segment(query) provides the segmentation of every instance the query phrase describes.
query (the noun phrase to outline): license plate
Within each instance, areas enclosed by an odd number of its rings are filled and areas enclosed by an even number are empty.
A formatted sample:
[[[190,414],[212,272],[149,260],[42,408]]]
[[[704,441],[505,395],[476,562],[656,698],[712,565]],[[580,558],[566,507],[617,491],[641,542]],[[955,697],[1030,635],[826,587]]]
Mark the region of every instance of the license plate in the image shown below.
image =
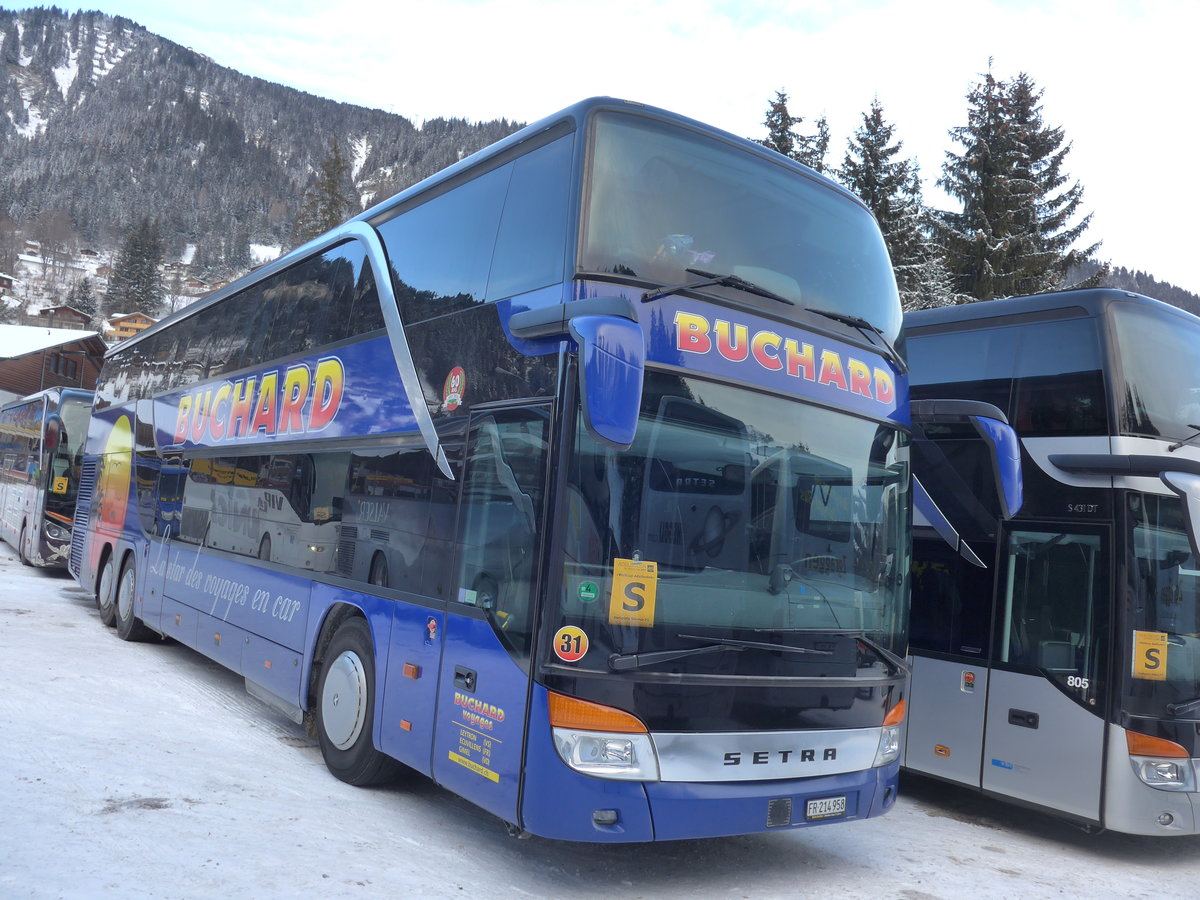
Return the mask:
[[[808,820],[834,817],[844,815],[846,811],[846,796],[807,800],[805,814]]]

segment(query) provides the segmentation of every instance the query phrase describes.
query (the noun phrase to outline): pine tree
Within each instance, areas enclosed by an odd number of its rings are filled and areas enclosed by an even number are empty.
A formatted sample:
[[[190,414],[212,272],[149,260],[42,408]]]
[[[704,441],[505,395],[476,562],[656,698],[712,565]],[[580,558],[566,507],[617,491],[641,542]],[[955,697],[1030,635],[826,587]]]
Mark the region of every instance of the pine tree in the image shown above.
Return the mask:
[[[798,129],[804,118],[791,115],[788,109],[788,94],[780,89],[769,106],[764,124],[767,129],[767,137],[756,142],[792,159],[807,165],[821,172],[825,171],[825,160],[830,140],[830,134],[826,118],[822,116],[817,122],[817,132],[811,136],[799,133]]]
[[[85,276],[72,282],[66,298],[67,305],[94,318],[99,314],[98,305],[90,276]]]
[[[817,129],[815,135],[799,136],[794,158],[819,172],[825,173],[826,169],[825,161],[830,143],[830,132],[826,116],[822,115],[816,124]]]
[[[108,312],[141,312],[149,316],[156,316],[162,304],[164,289],[160,268],[164,249],[158,222],[145,216],[127,235],[117,256],[107,293],[106,306]]]
[[[321,164],[317,179],[306,192],[302,201],[300,212],[292,229],[291,247],[298,246],[343,223],[354,212],[359,211],[359,205],[354,196],[350,175],[350,165],[342,154],[340,143],[335,135],[329,154]]]
[[[961,212],[944,212],[937,221],[938,239],[945,249],[958,293],[977,299],[988,299],[1056,289],[1065,286],[1067,268],[1093,256],[1099,244],[1078,251],[1071,248],[1090,223],[1090,215],[1074,226],[1068,222],[1077,213],[1083,191],[1077,183],[1061,192],[1067,180],[1061,168],[1070,146],[1063,147],[1063,129],[1046,127],[1041,116],[1040,93],[1024,73],[1009,83],[998,80],[989,72],[968,94],[968,124],[952,129],[950,134],[963,148],[961,155],[948,150],[939,185],[963,204]]]
[[[885,119],[880,102],[874,100],[869,111],[862,114],[862,123],[848,143],[842,166],[836,173],[841,182],[860,197],[873,213],[883,234],[892,263],[903,307],[909,309],[946,305],[953,302],[949,274],[945,269],[940,250],[931,239],[929,218],[923,203],[918,165],[915,160],[901,158],[902,142],[894,139],[894,126]]]
[[[790,114],[787,107],[788,96],[785,91],[779,90],[767,109],[767,116],[763,123],[767,129],[767,137],[759,143],[789,158],[794,158],[797,144],[797,135],[795,130],[802,120]]]

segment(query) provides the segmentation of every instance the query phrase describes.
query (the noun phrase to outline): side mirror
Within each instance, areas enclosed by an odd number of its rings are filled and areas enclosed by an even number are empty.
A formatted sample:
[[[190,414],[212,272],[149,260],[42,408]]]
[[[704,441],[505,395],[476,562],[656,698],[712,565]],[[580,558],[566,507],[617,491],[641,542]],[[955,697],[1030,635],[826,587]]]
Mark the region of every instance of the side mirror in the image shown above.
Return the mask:
[[[508,320],[509,331],[520,339],[568,337],[579,347],[580,394],[585,426],[591,435],[601,442],[619,449],[627,449],[633,442],[636,432],[644,377],[645,341],[633,304],[625,297],[599,297],[518,312]]]
[[[1200,560],[1200,540],[1197,533],[1200,528],[1200,475],[1175,471],[1160,472],[1160,479],[1179,496],[1183,502],[1187,531],[1192,553],[1195,559]]]
[[[1008,519],[1017,514],[1023,503],[1023,486],[1019,439],[1002,411],[994,405],[977,401],[959,400],[925,400],[910,403],[914,442],[921,442],[927,452],[923,455],[925,463],[916,474],[934,485],[958,484],[960,490],[966,490],[959,478],[952,477],[953,471],[949,462],[933,440],[925,434],[928,425],[970,425],[988,449],[996,496],[1002,518]],[[932,526],[948,543],[973,564],[983,567],[983,563],[958,533],[967,523],[959,523],[957,527],[945,516],[918,478],[914,476],[914,506],[918,523]]]

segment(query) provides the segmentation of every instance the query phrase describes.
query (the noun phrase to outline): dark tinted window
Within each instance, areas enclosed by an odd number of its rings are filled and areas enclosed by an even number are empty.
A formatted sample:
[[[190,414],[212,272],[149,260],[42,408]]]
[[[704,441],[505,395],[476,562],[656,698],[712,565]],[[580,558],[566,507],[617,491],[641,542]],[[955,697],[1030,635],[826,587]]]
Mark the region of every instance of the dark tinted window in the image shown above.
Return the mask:
[[[876,222],[868,211],[836,190],[740,145],[638,116],[606,113],[595,116],[580,268],[586,272],[605,273],[672,285],[692,280],[688,267],[740,276],[793,300],[800,306],[862,315],[894,339],[902,321],[891,264]],[[705,287],[709,291],[786,316],[787,307],[731,288]]]
[[[1177,440],[1196,432],[1193,423],[1200,423],[1200,355],[1196,349],[1200,344],[1200,323],[1193,317],[1169,312],[1145,302],[1128,301],[1113,304],[1110,308],[1124,385],[1119,394],[1121,432]]]
[[[991,403],[1008,413],[1019,332],[1016,327],[984,329],[927,335],[908,335],[906,341],[914,398],[950,398],[973,399]]]
[[[388,249],[400,309],[406,324],[462,309],[484,300],[499,222],[513,167],[511,163],[478,177],[405,212],[379,226],[379,231]]]
[[[1095,320],[1087,317],[1060,321],[1032,324],[1021,327],[1020,349],[1017,361],[1013,408],[1009,413],[1013,425],[1022,436],[1107,434],[1108,430],[1107,402],[1105,396],[1102,358]]]
[[[1102,356],[1095,320],[1083,317],[929,334],[908,334],[907,343],[914,399],[959,398],[989,402],[1001,408],[1022,436],[1066,434],[1107,434],[1107,407],[1102,370]]]
[[[980,568],[969,563],[940,538],[913,540],[912,597],[910,642],[913,649],[983,658],[988,645],[994,572],[991,566],[992,554],[986,553],[989,568]],[[985,545],[972,545],[977,552],[985,552]]]
[[[572,136],[566,136],[515,161],[494,253],[487,293],[488,299],[499,299],[562,281],[564,264],[572,142]]]

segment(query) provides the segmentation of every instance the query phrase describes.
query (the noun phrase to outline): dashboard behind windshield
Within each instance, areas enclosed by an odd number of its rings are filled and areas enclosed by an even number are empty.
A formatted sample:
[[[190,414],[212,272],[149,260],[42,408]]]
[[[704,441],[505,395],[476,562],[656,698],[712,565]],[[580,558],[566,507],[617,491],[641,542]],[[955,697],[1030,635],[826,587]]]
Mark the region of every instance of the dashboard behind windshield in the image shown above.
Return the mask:
[[[601,113],[594,120],[580,262],[582,272],[614,275],[652,284],[675,284],[697,280],[690,268],[737,276],[805,307],[860,316],[878,327],[892,341],[900,328],[900,309],[889,259],[876,223],[865,209],[833,189],[784,165],[710,137],[629,114]],[[726,287],[710,286],[702,289],[787,316],[795,308]]]

